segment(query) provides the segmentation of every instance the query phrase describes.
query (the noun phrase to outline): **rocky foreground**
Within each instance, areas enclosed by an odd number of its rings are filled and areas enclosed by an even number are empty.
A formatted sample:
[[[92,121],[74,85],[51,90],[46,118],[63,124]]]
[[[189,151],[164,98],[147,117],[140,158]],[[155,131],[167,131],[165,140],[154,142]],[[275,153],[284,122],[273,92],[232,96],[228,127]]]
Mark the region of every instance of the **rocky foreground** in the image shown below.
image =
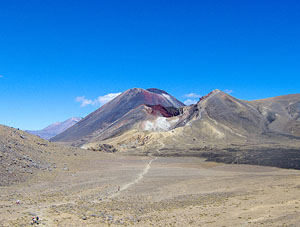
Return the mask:
[[[66,159],[71,156],[76,156],[78,151],[82,150],[65,146],[61,146],[42,139],[38,137],[17,129],[1,125],[0,126],[0,186],[8,185],[23,181],[30,177],[37,172],[51,172],[63,164],[63,159]],[[60,156],[60,160],[56,158]]]

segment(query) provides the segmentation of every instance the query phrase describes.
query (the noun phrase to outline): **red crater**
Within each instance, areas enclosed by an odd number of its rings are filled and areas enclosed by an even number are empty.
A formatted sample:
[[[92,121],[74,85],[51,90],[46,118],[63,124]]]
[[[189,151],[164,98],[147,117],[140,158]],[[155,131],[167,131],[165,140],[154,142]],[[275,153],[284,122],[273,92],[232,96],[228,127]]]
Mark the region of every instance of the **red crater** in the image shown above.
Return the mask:
[[[161,115],[164,117],[168,117],[167,118],[179,115],[180,113],[178,109],[173,107],[164,107],[161,105],[146,105],[151,108],[151,113],[149,113],[156,116]]]

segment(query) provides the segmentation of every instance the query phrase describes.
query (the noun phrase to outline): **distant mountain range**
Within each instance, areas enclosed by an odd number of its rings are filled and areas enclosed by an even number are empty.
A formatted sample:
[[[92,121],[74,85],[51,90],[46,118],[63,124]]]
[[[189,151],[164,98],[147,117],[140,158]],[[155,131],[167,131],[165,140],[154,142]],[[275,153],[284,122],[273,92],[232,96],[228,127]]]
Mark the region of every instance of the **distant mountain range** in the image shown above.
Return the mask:
[[[71,127],[75,124],[79,122],[82,118],[80,117],[73,117],[63,122],[57,122],[52,124],[41,130],[36,130],[34,131],[30,130],[26,130],[26,132],[36,135],[37,135],[42,138],[48,140],[57,135],[61,133],[67,129]]]
[[[189,135],[186,139],[194,137],[198,140],[212,140],[220,142],[233,139],[242,141],[253,138],[259,138],[263,135],[271,134],[279,136],[300,137],[300,94],[282,96],[268,99],[252,101],[246,101],[237,99],[219,90],[215,90],[200,99],[197,104],[186,106],[175,98],[166,92],[158,89],[143,89],[135,88],[128,90],[86,117],[72,127],[51,139],[52,141],[65,142],[70,142],[76,145],[80,146],[84,144],[104,141],[110,138],[117,137],[131,130],[135,130],[141,132],[165,132],[180,128],[180,131],[189,131]]]
[[[230,163],[237,163],[267,165],[289,168],[300,168],[300,94],[286,95],[262,100],[248,101],[238,99],[217,89],[204,96],[195,104],[186,106],[168,93],[158,89],[143,89],[136,88],[128,90],[86,117],[72,127],[51,139],[51,141],[64,142],[75,146],[94,149],[104,144],[108,144],[121,151],[131,151],[153,153],[157,155],[194,156],[204,157],[209,160]]]
[[[300,169],[300,94],[293,94],[260,100],[250,101],[241,100],[217,89],[200,98],[197,103],[187,106],[166,92],[155,88],[147,89],[134,88],[126,91],[84,118],[72,118],[64,122],[51,125],[41,131],[28,131],[51,141],[64,143],[74,146],[95,150],[109,150],[142,154],[151,154],[157,156],[195,156],[204,158],[209,161],[214,161],[226,163],[249,164],[261,165]],[[3,126],[3,132],[9,137],[8,128]]]

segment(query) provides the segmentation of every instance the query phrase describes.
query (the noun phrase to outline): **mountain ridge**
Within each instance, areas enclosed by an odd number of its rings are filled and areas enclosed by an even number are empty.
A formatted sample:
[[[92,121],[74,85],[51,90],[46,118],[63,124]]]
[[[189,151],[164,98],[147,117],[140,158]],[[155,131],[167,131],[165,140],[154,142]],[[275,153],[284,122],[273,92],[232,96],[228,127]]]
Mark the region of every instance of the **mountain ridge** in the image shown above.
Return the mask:
[[[42,138],[48,140],[57,135],[61,133],[71,127],[78,122],[83,119],[80,117],[73,117],[61,122],[56,122],[48,126],[41,130],[25,130],[25,131],[34,135],[40,136]]]

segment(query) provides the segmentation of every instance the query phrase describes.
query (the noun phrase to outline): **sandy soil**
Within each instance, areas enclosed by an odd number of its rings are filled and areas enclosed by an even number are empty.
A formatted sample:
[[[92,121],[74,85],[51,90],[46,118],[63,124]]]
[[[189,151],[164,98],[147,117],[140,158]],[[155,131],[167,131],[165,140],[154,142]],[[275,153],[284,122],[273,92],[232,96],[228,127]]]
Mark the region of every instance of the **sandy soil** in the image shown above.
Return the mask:
[[[268,167],[239,165],[230,165],[207,162],[198,158],[161,158],[98,153],[94,152],[85,152],[84,155],[80,155],[61,160],[64,164],[51,172],[40,172],[31,179],[23,183],[0,188],[0,226],[30,226],[32,216],[38,215],[41,221],[39,226],[107,226],[111,225],[162,226],[299,226],[300,220],[300,172],[296,170],[288,170]],[[20,199],[20,205],[15,204]]]

